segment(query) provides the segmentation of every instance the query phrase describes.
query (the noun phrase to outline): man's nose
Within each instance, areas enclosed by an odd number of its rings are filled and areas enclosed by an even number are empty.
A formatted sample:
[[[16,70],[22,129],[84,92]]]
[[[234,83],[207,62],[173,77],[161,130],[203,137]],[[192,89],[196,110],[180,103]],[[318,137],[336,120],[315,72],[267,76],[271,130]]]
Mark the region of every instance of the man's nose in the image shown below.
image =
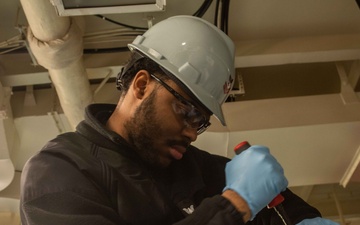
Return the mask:
[[[196,140],[198,135],[197,132],[197,128],[193,128],[188,126],[184,126],[182,134],[183,132],[183,136],[187,137],[191,142],[197,141]]]

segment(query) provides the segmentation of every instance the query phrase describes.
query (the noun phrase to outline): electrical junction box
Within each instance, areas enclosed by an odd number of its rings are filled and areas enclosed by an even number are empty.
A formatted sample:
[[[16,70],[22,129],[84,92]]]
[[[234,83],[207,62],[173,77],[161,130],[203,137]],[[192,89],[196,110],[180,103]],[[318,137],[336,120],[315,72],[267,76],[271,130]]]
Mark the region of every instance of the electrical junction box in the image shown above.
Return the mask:
[[[133,13],[165,11],[166,0],[51,0],[51,2],[54,6],[59,16],[72,16],[85,15],[108,14]]]

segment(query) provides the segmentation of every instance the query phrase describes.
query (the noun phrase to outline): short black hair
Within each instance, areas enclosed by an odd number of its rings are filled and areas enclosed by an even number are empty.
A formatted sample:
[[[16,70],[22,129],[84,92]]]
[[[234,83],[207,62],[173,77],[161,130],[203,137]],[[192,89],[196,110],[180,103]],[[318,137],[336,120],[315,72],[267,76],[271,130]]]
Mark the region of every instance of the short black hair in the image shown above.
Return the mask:
[[[144,55],[137,51],[133,51],[130,56],[128,63],[124,66],[122,70],[117,76],[116,83],[117,89],[119,89],[120,90],[122,95],[126,94],[129,88],[130,84],[137,73],[137,72],[141,70],[145,70],[149,72],[151,74],[156,74],[160,78],[169,79],[169,78],[157,63]]]

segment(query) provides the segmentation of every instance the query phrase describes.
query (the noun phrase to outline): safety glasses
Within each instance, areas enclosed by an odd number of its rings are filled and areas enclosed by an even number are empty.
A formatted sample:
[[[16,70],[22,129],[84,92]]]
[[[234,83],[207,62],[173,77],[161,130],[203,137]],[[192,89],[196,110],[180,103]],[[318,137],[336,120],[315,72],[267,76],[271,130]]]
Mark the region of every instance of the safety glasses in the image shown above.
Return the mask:
[[[151,76],[153,78],[172,94],[178,101],[174,101],[172,105],[175,113],[182,116],[184,119],[184,124],[188,127],[190,127],[194,129],[197,129],[197,133],[198,135],[204,132],[211,124],[209,121],[209,117],[208,117],[203,114],[191,103],[163,81],[154,75],[152,73]]]

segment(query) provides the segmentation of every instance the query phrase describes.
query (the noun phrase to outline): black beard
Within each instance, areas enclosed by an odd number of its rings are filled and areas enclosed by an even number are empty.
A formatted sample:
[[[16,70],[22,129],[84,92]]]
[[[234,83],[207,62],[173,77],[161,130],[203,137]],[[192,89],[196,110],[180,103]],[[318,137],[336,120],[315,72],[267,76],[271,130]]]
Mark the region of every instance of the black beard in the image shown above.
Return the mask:
[[[158,151],[154,146],[153,140],[156,140],[161,134],[160,122],[156,120],[155,106],[156,92],[157,91],[153,91],[141,104],[136,110],[133,117],[128,121],[124,125],[128,133],[128,138],[130,143],[134,148],[134,149],[144,162],[150,166],[157,167],[165,167],[161,163],[158,155]]]

